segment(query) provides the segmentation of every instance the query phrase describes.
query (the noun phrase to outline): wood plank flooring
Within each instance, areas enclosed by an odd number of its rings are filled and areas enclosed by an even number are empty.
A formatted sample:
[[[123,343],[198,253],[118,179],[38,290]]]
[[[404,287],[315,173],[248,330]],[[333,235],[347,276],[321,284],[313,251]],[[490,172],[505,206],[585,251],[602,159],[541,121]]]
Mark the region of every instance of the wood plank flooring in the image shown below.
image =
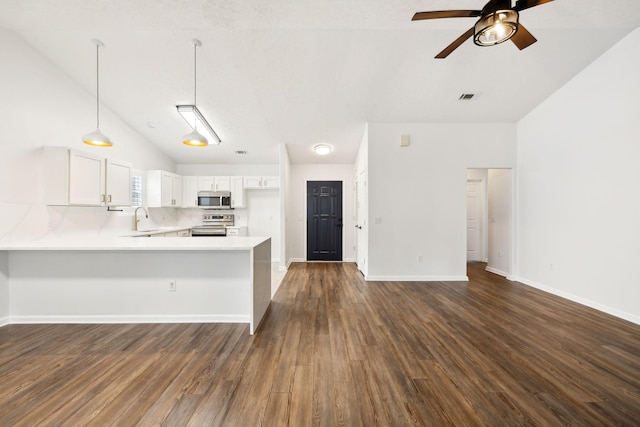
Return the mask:
[[[257,335],[249,336],[247,325],[215,324],[65,325],[10,325],[0,328],[0,426],[387,426],[640,425],[640,327],[483,271],[484,264],[469,264],[470,282],[365,282],[352,263],[300,263],[291,266]]]

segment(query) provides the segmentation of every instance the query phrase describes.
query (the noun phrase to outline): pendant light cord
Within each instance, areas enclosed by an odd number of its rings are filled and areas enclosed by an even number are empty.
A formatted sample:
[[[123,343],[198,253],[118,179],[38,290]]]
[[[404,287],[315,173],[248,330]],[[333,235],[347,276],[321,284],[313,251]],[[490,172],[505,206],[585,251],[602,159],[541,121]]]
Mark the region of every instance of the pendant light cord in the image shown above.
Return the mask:
[[[198,104],[196,102],[197,100],[197,47],[197,43],[194,43],[194,106]]]
[[[96,42],[96,99],[97,125],[97,129],[99,129],[100,122],[99,109],[99,52],[100,44]]]

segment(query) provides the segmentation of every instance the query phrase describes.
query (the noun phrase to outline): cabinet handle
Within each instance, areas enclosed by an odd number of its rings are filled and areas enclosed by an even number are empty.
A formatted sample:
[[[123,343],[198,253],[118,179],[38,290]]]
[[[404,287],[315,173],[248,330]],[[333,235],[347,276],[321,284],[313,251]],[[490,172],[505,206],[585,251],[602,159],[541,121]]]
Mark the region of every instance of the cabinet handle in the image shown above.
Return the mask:
[[[108,195],[108,202],[111,203],[112,201],[112,195]]]
[[[105,194],[102,194],[100,200],[102,203],[105,203]]]

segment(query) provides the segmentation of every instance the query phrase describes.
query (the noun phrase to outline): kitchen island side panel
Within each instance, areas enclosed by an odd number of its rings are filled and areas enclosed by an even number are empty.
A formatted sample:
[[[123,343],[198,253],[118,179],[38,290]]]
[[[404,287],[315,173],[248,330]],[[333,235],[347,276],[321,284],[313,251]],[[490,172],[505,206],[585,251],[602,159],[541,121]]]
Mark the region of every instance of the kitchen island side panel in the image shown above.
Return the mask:
[[[231,251],[42,251],[11,251],[9,256],[10,323],[53,323],[194,322],[220,322],[249,323],[251,314],[251,250]],[[171,290],[171,282],[175,283],[175,291]]]
[[[271,302],[272,289],[271,276],[271,240],[269,239],[254,248],[252,254],[252,273],[253,286],[251,287],[252,297],[252,312],[250,326],[251,335],[256,331],[268,309]]]

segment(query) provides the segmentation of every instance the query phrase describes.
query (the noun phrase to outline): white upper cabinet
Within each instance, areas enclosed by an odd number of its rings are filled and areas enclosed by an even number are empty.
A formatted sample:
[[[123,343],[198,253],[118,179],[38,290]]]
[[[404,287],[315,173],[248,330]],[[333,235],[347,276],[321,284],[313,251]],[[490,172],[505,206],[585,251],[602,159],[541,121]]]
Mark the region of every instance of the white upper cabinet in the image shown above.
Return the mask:
[[[132,166],[130,163],[122,161],[110,159],[106,159],[106,201],[108,205],[125,206],[131,206],[131,192]]]
[[[230,179],[231,205],[234,208],[239,208],[246,207],[246,200],[244,188],[243,183],[243,176],[231,176]]]
[[[212,176],[198,176],[197,179],[197,190],[200,191],[214,191],[214,177]]]
[[[279,176],[244,176],[244,189],[278,189],[280,184],[280,180]]]
[[[228,176],[215,176],[214,179],[214,191],[231,191],[230,181],[230,177]]]
[[[229,176],[198,176],[198,191],[231,191],[230,178]]]
[[[170,172],[158,170],[152,170],[147,172],[146,200],[149,207],[180,207],[182,204],[182,176]]]
[[[182,197],[183,201],[182,203],[182,207],[197,207],[198,180],[198,176],[182,176],[183,188],[183,192]]]
[[[52,205],[110,206],[131,206],[131,181],[132,165],[126,162],[86,153],[64,147],[44,147],[45,187],[45,195],[46,203]]]

